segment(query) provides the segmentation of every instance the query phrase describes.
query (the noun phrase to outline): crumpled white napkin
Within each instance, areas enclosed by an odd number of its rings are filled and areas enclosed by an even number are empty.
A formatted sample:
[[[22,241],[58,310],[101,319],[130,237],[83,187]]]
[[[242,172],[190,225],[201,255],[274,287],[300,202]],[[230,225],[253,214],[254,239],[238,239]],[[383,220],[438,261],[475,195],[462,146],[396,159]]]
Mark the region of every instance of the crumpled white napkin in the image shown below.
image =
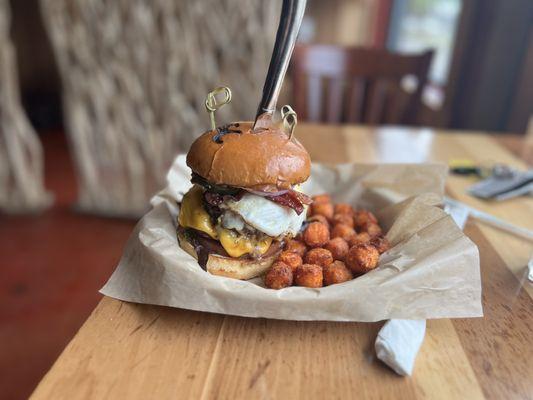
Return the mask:
[[[404,376],[412,374],[415,360],[424,338],[426,327],[426,320],[408,320],[392,319],[387,322],[378,333],[375,344],[375,350],[378,358],[400,375]],[[452,206],[448,205],[445,210],[454,220],[459,227],[463,230],[468,218],[468,209],[457,205]]]
[[[426,327],[426,320],[410,320],[392,319],[387,322],[379,332],[375,344],[375,350],[378,358],[390,367],[397,373],[402,376],[411,375],[413,370],[415,360],[424,338]]]

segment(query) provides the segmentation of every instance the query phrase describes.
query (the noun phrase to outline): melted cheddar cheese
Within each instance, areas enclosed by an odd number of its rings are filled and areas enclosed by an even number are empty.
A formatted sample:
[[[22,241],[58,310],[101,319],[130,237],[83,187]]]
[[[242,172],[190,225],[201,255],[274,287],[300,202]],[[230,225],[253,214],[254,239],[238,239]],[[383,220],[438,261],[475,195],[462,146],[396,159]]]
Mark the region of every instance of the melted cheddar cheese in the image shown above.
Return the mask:
[[[182,202],[178,219],[180,225],[185,228],[192,228],[204,232],[214,239],[218,239],[217,233],[209,215],[203,206],[203,192],[201,186],[194,185],[184,196]]]
[[[223,228],[222,226],[214,226],[209,215],[203,206],[203,191],[200,186],[194,185],[189,192],[184,195],[181,206],[178,218],[178,223],[185,228],[192,228],[204,232],[214,239],[218,239],[226,251],[231,257],[239,257],[246,254],[262,255],[268,250],[272,242],[272,238],[267,236],[259,240],[244,236],[233,230]]]
[[[262,239],[258,240],[251,239],[236,232],[236,231],[218,227],[219,241],[226,251],[231,257],[239,257],[245,254],[263,255],[269,248],[272,241],[271,237],[266,236]]]

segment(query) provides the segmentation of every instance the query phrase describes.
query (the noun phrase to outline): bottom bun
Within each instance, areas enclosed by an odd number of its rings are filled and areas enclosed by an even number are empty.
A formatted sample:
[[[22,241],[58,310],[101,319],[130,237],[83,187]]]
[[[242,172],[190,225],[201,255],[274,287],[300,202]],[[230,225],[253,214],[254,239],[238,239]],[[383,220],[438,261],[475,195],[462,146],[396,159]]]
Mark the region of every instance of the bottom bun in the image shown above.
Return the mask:
[[[267,257],[256,259],[243,259],[227,257],[214,254],[210,254],[207,261],[206,266],[207,271],[212,274],[237,279],[246,280],[254,278],[263,274],[269,269],[282,249]],[[181,248],[196,259],[198,258],[196,251],[189,241],[182,235],[178,233],[178,240]]]

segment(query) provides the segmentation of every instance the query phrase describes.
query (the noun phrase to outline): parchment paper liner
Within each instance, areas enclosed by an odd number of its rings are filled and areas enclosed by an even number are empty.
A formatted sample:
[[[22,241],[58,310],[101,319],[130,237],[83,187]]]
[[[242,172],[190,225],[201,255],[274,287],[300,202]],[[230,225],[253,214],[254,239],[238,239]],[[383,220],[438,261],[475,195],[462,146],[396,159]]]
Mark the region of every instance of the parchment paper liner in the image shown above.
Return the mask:
[[[127,243],[124,254],[116,270],[101,291],[105,295],[127,301],[243,316],[298,320],[363,321],[369,322],[394,318],[405,319],[420,319],[482,316],[480,274],[478,249],[439,206],[442,199],[446,169],[444,165],[416,164],[392,164],[370,165],[349,164],[329,166],[314,163],[311,176],[302,189],[309,195],[327,192],[337,201],[349,202],[370,209],[376,213],[393,247],[381,257],[380,264],[376,270],[349,282],[319,289],[292,287],[277,291],[263,288],[261,278],[244,281],[210,275],[199,267],[196,261],[179,247],[176,236],[177,203],[190,186],[190,170],[185,166],[185,156],[178,156],[167,176],[168,186],[152,199],[153,208],[138,223]]]

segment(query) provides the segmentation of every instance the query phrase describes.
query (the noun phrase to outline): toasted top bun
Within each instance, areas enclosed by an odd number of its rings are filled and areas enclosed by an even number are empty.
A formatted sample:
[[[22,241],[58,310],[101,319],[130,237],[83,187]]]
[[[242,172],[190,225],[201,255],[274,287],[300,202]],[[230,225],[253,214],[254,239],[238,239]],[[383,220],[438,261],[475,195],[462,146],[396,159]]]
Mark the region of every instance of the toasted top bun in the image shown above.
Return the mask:
[[[277,127],[271,127],[260,131],[256,133],[252,132],[252,122],[237,122],[227,126],[229,133],[219,136],[219,144],[214,140],[218,131],[208,131],[201,135],[192,145],[187,156],[187,165],[196,173],[212,183],[251,188],[274,185],[279,188],[285,188],[306,181],[310,174],[310,157],[304,147],[295,139],[289,139],[288,135]]]

